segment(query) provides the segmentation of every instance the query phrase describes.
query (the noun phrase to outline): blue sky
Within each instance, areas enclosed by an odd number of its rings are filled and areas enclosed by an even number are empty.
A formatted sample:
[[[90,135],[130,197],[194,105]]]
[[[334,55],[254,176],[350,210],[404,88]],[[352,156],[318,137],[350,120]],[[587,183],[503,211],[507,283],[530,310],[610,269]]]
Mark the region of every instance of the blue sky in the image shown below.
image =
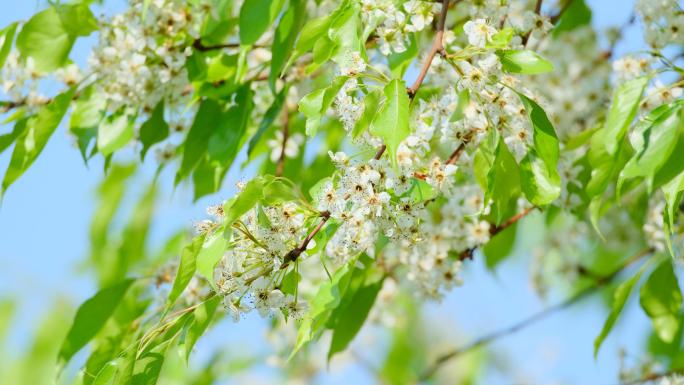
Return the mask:
[[[86,167],[61,126],[30,170],[12,186],[4,198],[0,210],[0,297],[20,297],[21,304],[18,325],[11,341],[19,347],[29,338],[32,326],[57,295],[67,297],[76,304],[93,294],[92,278],[77,270],[88,249],[88,226],[94,207],[94,190],[103,175],[101,160],[96,160]],[[529,375],[530,383],[603,384],[616,383],[618,370],[617,349],[622,346],[637,352],[648,329],[648,322],[636,306],[629,306],[626,314],[606,343],[597,362],[593,360],[592,345],[606,314],[596,310],[600,304],[596,298],[557,315],[533,327],[491,344],[492,350],[510,357],[520,372]],[[444,322],[450,346],[459,346],[482,334],[501,328],[544,307],[532,291],[528,277],[528,257],[523,256],[505,263],[495,276],[488,272],[480,261],[469,262],[464,277],[466,284],[456,290],[442,303],[428,305],[428,312]],[[204,217],[204,207],[231,195],[234,183],[240,175],[233,170],[219,196],[205,198],[193,204],[190,189],[180,188],[172,192],[172,175],[167,172],[160,177],[163,190],[152,235],[152,244]],[[256,345],[263,343],[263,324],[251,317],[237,325],[228,323],[212,333],[211,339],[218,343]],[[599,28],[622,24],[631,14],[631,1],[615,0],[589,0],[594,12],[594,23]],[[13,3],[0,14],[0,27],[15,20],[26,19],[39,8],[35,1],[7,1]],[[616,54],[641,49],[640,30],[631,28]],[[361,384],[370,381],[362,372],[347,372],[345,376],[337,372],[326,379],[325,383],[348,383],[350,374]],[[143,168],[143,175],[131,184],[134,191],[140,190],[155,171],[152,156]],[[524,378],[503,378],[494,372],[487,376],[486,384],[503,384],[520,383]],[[71,57],[78,62],[84,62],[88,40],[78,45]],[[4,170],[9,160],[10,150],[0,156],[0,170]],[[198,351],[211,342],[200,342]]]

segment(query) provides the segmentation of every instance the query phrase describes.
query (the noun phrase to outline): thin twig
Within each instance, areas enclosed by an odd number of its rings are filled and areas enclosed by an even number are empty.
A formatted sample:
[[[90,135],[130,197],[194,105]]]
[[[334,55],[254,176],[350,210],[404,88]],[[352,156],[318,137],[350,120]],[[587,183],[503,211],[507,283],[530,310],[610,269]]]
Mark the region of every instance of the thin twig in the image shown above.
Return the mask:
[[[490,236],[494,237],[493,236],[501,232],[507,228],[513,225],[528,215],[538,207],[534,206],[524,210],[497,226],[490,228]],[[468,259],[472,259],[474,251],[479,247],[477,246],[463,250],[458,257],[461,261]]]
[[[295,262],[301,254],[303,252],[307,249],[308,245],[314,237],[323,227],[330,217],[330,213],[327,211],[319,213],[322,218],[318,224],[306,237],[299,246],[287,253],[282,264],[281,269],[287,268],[291,262]]]
[[[280,176],[283,174],[285,162],[286,154],[286,147],[289,135],[289,112],[285,110],[283,123],[282,134],[283,135],[281,153],[278,162],[276,166],[275,176]]]
[[[522,45],[527,48],[527,44],[531,35],[532,31],[535,28],[533,28],[525,34],[522,38]],[[537,0],[536,5],[535,3],[534,13],[538,15],[539,16],[541,16],[541,9],[543,1],[544,0]]]
[[[378,150],[375,155],[374,158],[374,159],[379,160],[385,151],[386,150],[386,146],[384,143]]]
[[[640,251],[626,260],[622,265],[607,275],[603,276],[598,279],[590,286],[578,292],[564,301],[545,309],[522,320],[510,326],[483,336],[477,339],[469,344],[446,353],[439,356],[432,365],[427,368],[420,376],[420,381],[424,381],[430,378],[441,365],[463,354],[490,343],[495,340],[512,334],[548,317],[557,312],[571,306],[599,289],[609,283],[624,270],[644,257],[653,252],[653,248],[647,248]]]
[[[664,377],[668,377],[677,374],[684,374],[684,368],[678,368],[676,369],[672,369],[665,372],[656,373],[652,373],[644,376],[638,379],[633,380],[624,382],[621,382],[621,385],[636,385],[651,381],[655,381],[660,379]]]
[[[430,50],[420,71],[418,76],[412,85],[407,90],[409,97],[413,98],[419,89],[423,82],[431,65],[435,55],[439,52],[442,56],[446,54],[443,44],[443,38],[447,13],[449,8],[449,0],[442,0],[442,6],[436,32],[431,49]]]
[[[466,142],[461,142],[460,144],[449,157],[445,163],[446,164],[455,164],[458,160],[460,156],[465,148]]]

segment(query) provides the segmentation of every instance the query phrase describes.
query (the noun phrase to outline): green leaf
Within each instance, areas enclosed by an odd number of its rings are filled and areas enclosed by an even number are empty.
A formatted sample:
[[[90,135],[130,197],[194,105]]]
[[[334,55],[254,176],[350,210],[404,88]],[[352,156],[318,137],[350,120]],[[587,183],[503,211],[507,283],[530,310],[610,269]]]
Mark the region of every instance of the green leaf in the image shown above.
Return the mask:
[[[185,341],[185,354],[186,362],[189,357],[195,344],[206,330],[213,318],[217,308],[221,301],[221,296],[214,296],[205,301],[193,312],[194,318],[188,329]]]
[[[0,31],[0,68],[4,67],[4,65],[13,45],[15,35],[18,24],[16,21]]]
[[[644,311],[651,318],[656,334],[665,342],[670,343],[674,342],[674,337],[679,327],[680,319],[679,314],[682,304],[682,294],[676,277],[674,273],[671,260],[666,259],[653,271],[645,283],[641,288],[640,295],[640,303]]]
[[[247,183],[241,192],[232,200],[225,203],[224,210],[226,219],[225,223],[229,226],[257,204],[264,197],[263,193],[264,185],[265,185],[263,177],[256,177]]]
[[[372,122],[369,130],[371,134],[380,137],[387,148],[393,167],[397,169],[397,163],[396,154],[400,143],[410,134],[409,121],[409,100],[405,85],[403,81],[398,79],[394,79],[385,86],[384,91],[385,99],[378,112]]]
[[[560,181],[560,177],[557,172],[549,174],[546,164],[537,156],[535,151],[530,149],[520,164],[520,178],[522,190],[528,200],[535,205],[541,206],[551,203],[559,197],[561,192]]]
[[[70,34],[68,29],[63,23],[59,13],[56,7],[52,6],[32,16],[30,20],[24,25],[18,35],[16,45],[23,59],[33,58],[35,69],[41,72],[50,72],[63,66],[68,61],[68,56],[75,41],[75,36]]]
[[[240,12],[239,28],[240,42],[243,45],[251,45],[255,43],[274,21],[278,15],[284,3],[284,0],[251,0],[243,3]]]
[[[393,77],[398,78],[402,78],[409,67],[418,54],[418,45],[415,32],[408,34],[409,39],[409,43],[405,51],[399,53],[393,52],[387,58],[390,70]]]
[[[618,186],[622,185],[625,180],[638,177],[647,177],[649,187],[651,187],[654,176],[672,153],[677,144],[677,140],[681,133],[684,133],[684,120],[682,116],[683,107],[677,105],[673,105],[660,112],[651,124],[639,124],[635,127],[633,135],[635,139],[632,143],[635,153],[622,170],[619,177]],[[647,121],[653,117],[649,114]]]
[[[306,135],[311,137],[315,136],[320,125],[322,118],[332,103],[335,97],[347,80],[348,76],[339,76],[333,80],[332,84],[328,87],[316,90],[308,94],[301,99],[299,103],[299,111],[306,116]]]
[[[103,155],[107,156],[120,149],[130,142],[134,135],[134,118],[120,110],[104,119],[99,127],[97,135],[97,144],[99,152]]]
[[[12,132],[6,134],[0,135],[0,154],[14,143],[15,140],[22,135],[26,128],[27,119],[24,118],[17,121],[14,126]]]
[[[120,369],[120,365],[118,361],[115,360],[107,363],[97,374],[91,385],[112,385],[116,384],[117,375]]]
[[[682,199],[682,196],[684,192],[684,172],[683,172],[662,187],[666,204],[664,210],[664,216],[667,245],[672,256],[674,257],[670,237],[674,228],[674,219],[676,211],[677,210]]]
[[[640,269],[638,273],[628,280],[620,284],[616,289],[613,296],[613,301],[610,314],[606,320],[599,335],[594,342],[594,356],[597,357],[600,348],[604,340],[610,332],[621,313],[634,287],[639,280],[644,269]]]
[[[86,4],[74,3],[76,4],[55,5],[64,29],[72,36],[87,36],[99,29],[98,22]]]
[[[542,159],[547,169],[548,174],[552,177],[558,177],[557,166],[559,155],[559,142],[554,128],[543,109],[535,101],[520,93],[518,93],[533,126],[533,136],[534,148],[537,156]]]
[[[553,71],[553,64],[535,52],[530,50],[501,50],[496,52],[501,61],[503,70],[510,73],[531,74],[539,74]]]
[[[227,247],[227,241],[222,231],[218,231],[208,236],[197,256],[197,269],[198,273],[205,277],[210,284],[215,288],[214,277],[214,270],[216,265],[222,257]]]
[[[171,290],[167,299],[167,309],[174,305],[176,301],[185,289],[195,275],[197,264],[197,258],[202,248],[205,239],[205,235],[200,235],[194,239],[191,243],[184,248],[181,254],[180,264]]]
[[[81,94],[76,101],[70,117],[69,128],[70,132],[76,136],[78,146],[84,162],[87,162],[88,156],[88,150],[92,141],[97,137],[98,128],[104,117],[106,106],[106,99],[94,93],[94,87],[89,86],[80,93]]]
[[[182,146],[183,150],[183,155],[181,163],[174,182],[177,185],[180,181],[185,179],[200,162],[206,153],[209,141],[216,124],[221,121],[222,109],[217,101],[210,99],[206,99],[201,102],[193,123]]]
[[[493,35],[490,40],[486,44],[486,49],[502,49],[508,46],[515,32],[513,28],[504,28],[499,31]]]
[[[332,328],[332,339],[328,354],[328,360],[330,360],[334,354],[344,351],[363,326],[368,315],[383,284],[384,279],[380,279],[364,285],[351,294],[351,298],[344,308],[334,309],[338,315]]]
[[[248,83],[237,90],[235,97],[235,104],[220,116],[219,124],[214,123],[214,131],[208,140],[207,151],[209,159],[214,166],[219,167],[223,170],[228,170],[243,143],[243,139],[253,106],[253,93]]]
[[[116,308],[135,279],[127,279],[115,285],[101,290],[82,304],[77,311],[76,315],[69,331],[60,349],[58,357],[59,366],[62,367],[99,332],[113,313]]]
[[[613,155],[617,152],[618,147],[628,128],[635,116],[644,90],[649,81],[649,77],[640,77],[620,84],[614,94],[612,104],[603,129],[597,135],[597,144],[602,146],[608,154]],[[592,146],[595,141],[592,140]]]
[[[592,11],[586,4],[584,0],[570,0],[567,5],[567,7],[556,24],[553,30],[553,36],[556,37],[562,33],[573,30],[577,28],[591,23],[592,15]]]
[[[514,248],[517,232],[517,222],[492,237],[482,248],[483,253],[485,256],[485,263],[488,269],[493,269],[507,257],[510,255]]]
[[[322,37],[326,36],[334,14],[332,14],[309,20],[303,27],[295,45],[295,51],[292,57],[294,60],[313,48],[317,41],[319,41]]]
[[[37,158],[60,123],[68,108],[76,89],[72,88],[57,96],[49,103],[41,108],[35,116],[30,117],[26,123],[26,128],[21,135],[17,138],[13,153],[2,183],[2,193],[27,170]]]
[[[353,263],[356,261],[352,261],[338,270],[329,281],[325,281],[319,288],[311,302],[309,310],[299,326],[296,344],[290,356],[290,359],[303,347],[319,333],[323,330],[333,310],[339,305],[348,286],[353,272]]]
[[[281,112],[289,88],[286,86],[276,95],[274,101],[265,113],[261,122],[256,132],[249,141],[247,152],[250,156],[255,149],[264,133],[270,128]]]
[[[140,128],[140,140],[143,146],[141,153],[141,160],[144,160],[146,154],[151,146],[167,138],[169,134],[169,127],[164,118],[164,101],[162,100],[157,105],[152,112],[147,121],[142,124]]]
[[[275,82],[280,76],[293,50],[295,41],[304,23],[306,16],[306,0],[290,0],[288,8],[281,18],[276,29],[272,45],[272,52],[271,67],[269,75],[269,84],[275,93]]]
[[[623,148],[624,137],[627,129],[635,116],[642,93],[648,82],[648,78],[640,77],[621,84],[615,91],[611,108],[604,126],[592,136],[588,156],[589,162],[592,168],[591,177],[586,187],[586,192],[589,197],[593,197],[603,193],[606,189],[611,179],[615,175],[622,165],[618,160],[621,156],[619,150]]]
[[[500,224],[502,220],[513,214],[518,196],[519,196],[521,187],[519,166],[501,137],[501,139],[495,151],[493,163],[487,175],[487,188],[484,201],[493,200],[492,209],[496,224]]]
[[[382,93],[376,89],[366,94],[364,101],[364,109],[361,116],[357,121],[352,131],[352,138],[356,139],[368,129],[371,123],[374,119],[377,113]]]

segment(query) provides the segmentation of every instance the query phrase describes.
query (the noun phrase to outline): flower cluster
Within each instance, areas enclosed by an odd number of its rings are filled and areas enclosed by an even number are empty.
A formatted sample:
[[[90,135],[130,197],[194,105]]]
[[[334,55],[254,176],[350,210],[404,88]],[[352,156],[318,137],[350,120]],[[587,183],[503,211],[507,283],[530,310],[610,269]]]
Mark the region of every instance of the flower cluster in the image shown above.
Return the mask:
[[[679,1],[675,0],[662,0],[658,1],[644,0],[637,0],[635,8],[643,23],[644,27],[644,37],[647,43],[653,47],[659,49],[671,44],[681,43],[684,38],[684,11]]]
[[[131,0],[127,11],[116,15],[104,23],[99,35],[99,42],[89,59],[91,70],[97,79],[98,92],[105,98],[108,110],[115,111],[123,106],[139,106],[146,111],[151,111],[161,99],[172,106],[188,101],[189,85],[185,65],[187,58],[192,52],[191,43],[198,38],[203,15],[213,2],[209,1],[193,2],[194,6],[180,0],[158,0],[150,2]]]
[[[392,0],[361,0],[363,23],[370,27],[375,26],[375,33],[377,34],[380,50],[384,55],[388,55],[392,52],[400,53],[405,51],[410,43],[410,33],[421,31],[432,22],[434,14],[439,12],[441,8],[441,3],[418,0],[409,0],[400,7]]]

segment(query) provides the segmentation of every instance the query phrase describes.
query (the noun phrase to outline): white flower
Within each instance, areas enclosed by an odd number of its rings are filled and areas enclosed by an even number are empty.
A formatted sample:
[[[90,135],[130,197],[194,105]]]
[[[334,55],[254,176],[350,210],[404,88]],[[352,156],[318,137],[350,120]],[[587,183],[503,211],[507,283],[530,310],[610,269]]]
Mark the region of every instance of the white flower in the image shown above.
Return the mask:
[[[497,31],[492,27],[488,25],[485,19],[477,19],[474,21],[469,21],[464,24],[463,29],[467,36],[469,43],[475,47],[484,48],[486,44]]]
[[[304,136],[300,133],[295,133],[295,134],[288,136],[285,146],[285,157],[290,158],[295,158],[298,156],[300,147],[304,142]],[[279,130],[275,132],[275,138],[268,141],[267,142],[268,147],[271,148],[270,159],[273,162],[277,162],[281,157],[283,149],[283,132]]]

